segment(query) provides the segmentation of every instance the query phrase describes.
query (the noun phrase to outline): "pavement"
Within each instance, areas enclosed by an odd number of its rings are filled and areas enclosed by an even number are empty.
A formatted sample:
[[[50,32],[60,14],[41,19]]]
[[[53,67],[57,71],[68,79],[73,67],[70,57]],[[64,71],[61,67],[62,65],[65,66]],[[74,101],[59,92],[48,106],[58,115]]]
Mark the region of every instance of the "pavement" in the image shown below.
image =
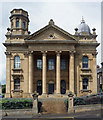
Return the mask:
[[[28,115],[16,116],[18,115],[12,116],[5,116],[0,120],[103,120],[103,111],[101,110],[97,110],[99,111],[90,111],[77,113],[68,114],[70,113],[62,114],[51,114],[47,113],[49,114],[44,114],[32,115]]]

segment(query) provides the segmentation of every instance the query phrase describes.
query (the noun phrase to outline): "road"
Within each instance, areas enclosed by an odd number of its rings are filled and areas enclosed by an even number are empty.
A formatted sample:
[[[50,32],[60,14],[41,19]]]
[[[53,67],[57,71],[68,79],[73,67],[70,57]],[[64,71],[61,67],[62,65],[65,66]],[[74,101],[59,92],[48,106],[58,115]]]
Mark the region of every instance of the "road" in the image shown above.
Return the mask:
[[[101,110],[97,110],[99,111],[94,111],[84,112],[72,114],[45,114],[33,115],[29,115],[15,116],[17,115],[13,116],[6,116],[1,119],[4,120],[103,120],[103,111]]]

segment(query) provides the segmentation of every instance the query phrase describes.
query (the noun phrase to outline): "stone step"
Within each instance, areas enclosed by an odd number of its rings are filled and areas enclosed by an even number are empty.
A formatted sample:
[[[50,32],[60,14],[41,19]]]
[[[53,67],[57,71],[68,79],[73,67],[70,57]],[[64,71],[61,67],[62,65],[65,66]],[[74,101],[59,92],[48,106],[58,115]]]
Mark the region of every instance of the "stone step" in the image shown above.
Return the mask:
[[[41,112],[44,113],[66,113],[67,111],[66,110],[66,106],[64,100],[65,102],[65,99],[61,99],[57,98],[58,99],[54,98],[55,99],[51,98],[47,98],[49,99],[40,99],[40,100],[42,103]]]

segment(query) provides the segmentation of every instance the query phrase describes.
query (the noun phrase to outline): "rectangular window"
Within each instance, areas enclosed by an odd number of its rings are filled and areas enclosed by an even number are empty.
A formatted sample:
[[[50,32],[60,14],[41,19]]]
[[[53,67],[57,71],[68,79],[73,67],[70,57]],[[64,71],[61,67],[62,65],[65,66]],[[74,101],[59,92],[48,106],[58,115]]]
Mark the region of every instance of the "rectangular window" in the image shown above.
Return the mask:
[[[20,90],[20,80],[21,79],[18,78],[14,79],[14,90]]]
[[[19,27],[19,21],[16,21],[16,27]]]
[[[61,59],[61,70],[65,70],[66,68],[66,60],[65,59]]]
[[[50,70],[54,70],[54,59],[49,59],[48,62],[48,69]]]
[[[83,79],[83,89],[88,89],[88,79]]]
[[[87,56],[83,56],[83,68],[88,68],[88,57]]]
[[[23,29],[25,29],[25,22],[23,22],[22,25]]]
[[[42,68],[42,60],[41,59],[37,59],[37,70],[41,70]]]

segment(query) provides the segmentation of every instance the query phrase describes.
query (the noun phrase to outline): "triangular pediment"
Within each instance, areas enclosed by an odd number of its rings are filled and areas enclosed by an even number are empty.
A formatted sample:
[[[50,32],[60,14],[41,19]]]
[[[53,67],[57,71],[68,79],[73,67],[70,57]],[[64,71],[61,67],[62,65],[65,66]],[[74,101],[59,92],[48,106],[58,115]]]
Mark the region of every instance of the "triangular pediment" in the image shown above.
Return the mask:
[[[76,40],[73,35],[72,35],[59,27],[53,24],[52,25],[50,24],[48,25],[43,28],[32,34],[27,38],[24,40],[71,40],[76,41]]]

